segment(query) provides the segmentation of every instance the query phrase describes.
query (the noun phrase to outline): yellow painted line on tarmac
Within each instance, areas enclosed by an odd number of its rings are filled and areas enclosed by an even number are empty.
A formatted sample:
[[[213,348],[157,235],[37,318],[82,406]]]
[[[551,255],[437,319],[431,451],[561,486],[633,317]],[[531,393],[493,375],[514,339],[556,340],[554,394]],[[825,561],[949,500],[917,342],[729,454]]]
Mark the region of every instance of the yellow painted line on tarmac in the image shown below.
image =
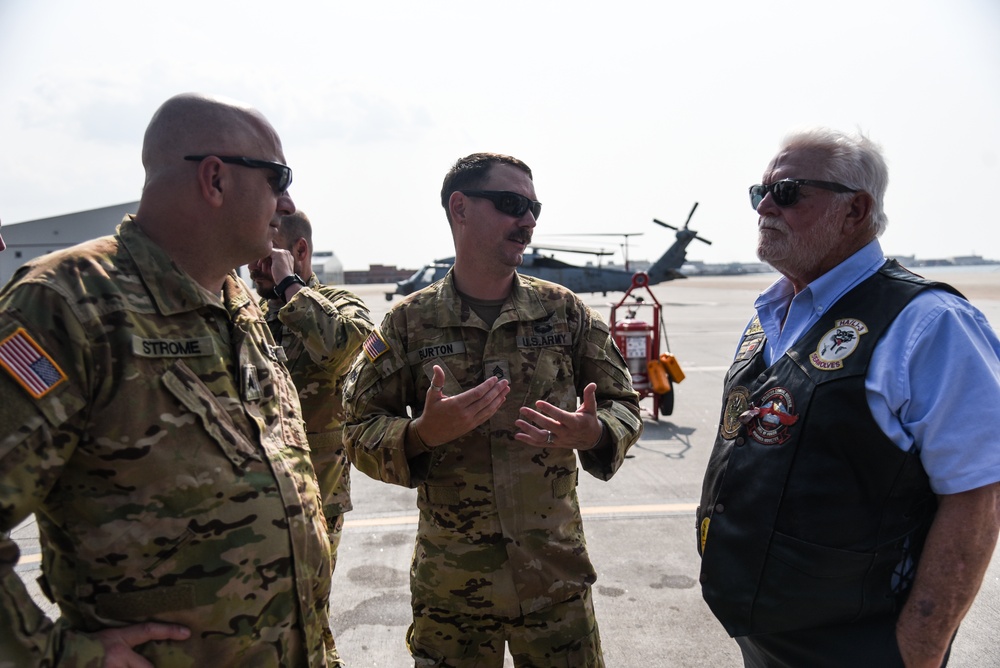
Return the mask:
[[[585,516],[589,515],[622,514],[653,514],[666,513],[695,512],[698,503],[682,503],[608,506],[585,507],[581,509],[581,514]]]
[[[417,524],[419,519],[417,515],[374,518],[355,520],[345,520],[344,525],[345,528],[356,527],[370,527]]]

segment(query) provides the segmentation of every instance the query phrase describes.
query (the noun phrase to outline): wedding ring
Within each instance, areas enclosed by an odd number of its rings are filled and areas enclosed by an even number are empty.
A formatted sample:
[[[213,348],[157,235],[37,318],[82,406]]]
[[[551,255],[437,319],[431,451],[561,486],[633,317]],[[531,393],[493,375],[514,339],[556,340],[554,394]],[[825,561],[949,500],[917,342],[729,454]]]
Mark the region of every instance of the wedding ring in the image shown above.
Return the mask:
[[[547,430],[546,443],[550,445],[553,441],[553,433],[549,430]]]
[[[432,389],[436,390],[440,392],[443,392],[443,386],[438,386],[433,384],[431,385]]]

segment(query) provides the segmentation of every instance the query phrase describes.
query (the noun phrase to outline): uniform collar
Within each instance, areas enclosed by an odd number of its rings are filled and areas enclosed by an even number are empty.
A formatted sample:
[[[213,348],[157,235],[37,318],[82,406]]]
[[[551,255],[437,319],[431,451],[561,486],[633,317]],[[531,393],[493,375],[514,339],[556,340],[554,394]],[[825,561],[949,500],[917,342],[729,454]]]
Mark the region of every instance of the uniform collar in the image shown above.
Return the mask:
[[[191,311],[206,306],[218,308],[219,304],[212,296],[174,263],[166,252],[146,235],[135,222],[133,214],[127,214],[117,229],[117,235],[132,260],[148,294],[161,314],[170,315]],[[222,299],[223,304],[230,313],[235,313],[244,307],[251,300],[248,290],[244,288],[234,269],[224,281]]]
[[[547,317],[550,313],[540,299],[536,289],[535,279],[515,272],[513,289],[505,301],[495,326],[511,320],[535,320]],[[441,327],[463,326],[461,299],[455,286],[452,268],[440,282],[432,297],[434,303],[431,311],[434,315],[434,325]]]

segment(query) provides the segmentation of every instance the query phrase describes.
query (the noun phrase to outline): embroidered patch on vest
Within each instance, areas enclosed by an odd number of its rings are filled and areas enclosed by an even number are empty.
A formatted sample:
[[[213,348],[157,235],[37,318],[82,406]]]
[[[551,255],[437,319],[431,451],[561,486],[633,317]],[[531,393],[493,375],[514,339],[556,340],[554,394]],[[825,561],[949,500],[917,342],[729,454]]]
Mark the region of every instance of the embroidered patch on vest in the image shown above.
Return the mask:
[[[784,443],[790,438],[789,427],[797,422],[798,418],[794,411],[794,402],[792,396],[785,388],[776,387],[767,391],[761,398],[761,404],[759,408],[751,408],[749,412],[752,424],[752,435],[755,440],[765,445],[776,445]]]
[[[743,334],[744,338],[749,337],[754,335],[763,334],[763,330],[759,320],[759,316],[754,316],[753,320],[749,323],[744,333]]]
[[[844,367],[843,360],[849,356],[856,350],[861,336],[870,331],[865,324],[859,320],[850,318],[835,321],[835,326],[824,335],[817,346],[817,350],[809,356],[811,364],[816,368],[822,370],[836,370]]]
[[[734,359],[734,362],[742,361],[750,358],[756,352],[764,337],[764,332],[760,324],[758,316],[754,316],[753,320],[749,323],[743,334],[739,349]]]
[[[739,418],[749,407],[749,402],[750,394],[748,389],[741,386],[737,386],[731,391],[727,397],[720,430],[721,435],[726,439],[732,439],[736,437],[742,425]]]
[[[753,356],[761,342],[763,341],[763,334],[761,333],[751,337],[744,338],[736,355],[733,361],[742,361],[748,359]]]

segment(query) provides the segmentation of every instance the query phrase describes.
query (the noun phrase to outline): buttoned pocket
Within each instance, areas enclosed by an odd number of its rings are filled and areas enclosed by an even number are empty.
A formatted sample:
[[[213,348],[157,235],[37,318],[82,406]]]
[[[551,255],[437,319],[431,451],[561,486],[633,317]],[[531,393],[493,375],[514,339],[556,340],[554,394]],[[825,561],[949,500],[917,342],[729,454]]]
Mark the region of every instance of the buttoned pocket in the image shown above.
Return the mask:
[[[242,432],[237,429],[231,418],[212,393],[192,371],[182,361],[175,361],[162,375],[163,384],[174,397],[198,418],[203,428],[218,445],[224,454],[237,470],[245,470],[251,461],[262,461],[261,455]]]

